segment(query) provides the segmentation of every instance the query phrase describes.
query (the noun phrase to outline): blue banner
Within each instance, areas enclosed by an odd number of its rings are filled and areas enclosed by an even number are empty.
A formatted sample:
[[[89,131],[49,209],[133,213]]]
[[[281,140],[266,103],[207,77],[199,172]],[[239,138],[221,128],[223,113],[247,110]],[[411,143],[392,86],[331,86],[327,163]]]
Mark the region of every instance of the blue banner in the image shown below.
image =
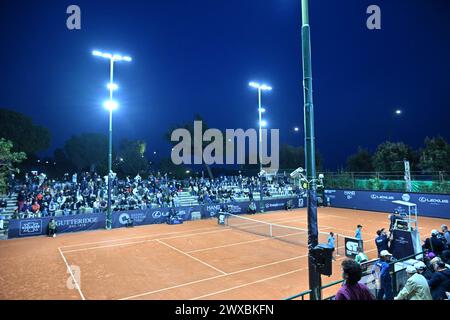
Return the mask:
[[[99,229],[105,228],[105,213],[91,214],[82,214],[58,217],[33,218],[20,220],[14,219],[10,220],[8,234],[8,238],[12,238],[45,235],[48,231],[48,225],[51,219],[55,219],[57,226],[57,233],[74,232]],[[133,226],[166,223],[170,212],[171,208],[156,208],[128,211],[118,211],[112,213],[112,227],[117,228],[124,227],[127,223],[128,219],[133,219]],[[192,213],[200,214],[203,219],[214,217],[220,210],[221,204],[212,204],[208,205],[186,206],[175,208],[178,216],[186,221],[191,219]],[[298,208],[305,207],[306,201],[302,198],[292,197],[294,198],[283,198],[264,200],[264,205],[265,211],[285,210],[287,202],[291,201],[292,208]],[[251,202],[247,201],[242,202],[238,202],[226,203],[231,214],[247,214]],[[259,206],[259,201],[254,202]]]
[[[74,232],[99,229],[105,227],[105,214],[79,214],[78,215],[74,215],[59,217],[53,217],[55,219],[57,226],[57,233]],[[22,237],[44,235],[48,233],[48,225],[52,217],[46,217],[44,218],[34,218],[17,220],[15,219],[10,220],[8,231],[8,238]]]
[[[377,211],[391,213],[395,210],[402,210],[401,206],[391,202],[395,200],[400,200],[413,203],[417,205],[417,210],[418,216],[424,216],[450,219],[450,195],[392,192],[365,191],[345,190],[337,190],[327,189],[325,193],[326,200],[332,207],[347,208],[362,210]]]

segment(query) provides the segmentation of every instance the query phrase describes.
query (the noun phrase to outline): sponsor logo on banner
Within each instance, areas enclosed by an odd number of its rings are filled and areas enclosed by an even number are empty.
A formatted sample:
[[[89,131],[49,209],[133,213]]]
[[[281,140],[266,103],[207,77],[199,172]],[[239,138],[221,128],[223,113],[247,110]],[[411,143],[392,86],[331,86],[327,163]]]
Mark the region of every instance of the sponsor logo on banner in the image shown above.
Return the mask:
[[[376,200],[386,201],[389,200],[393,200],[395,199],[394,196],[380,195],[375,194],[371,194],[371,199]]]
[[[56,223],[58,227],[60,227],[64,226],[70,228],[68,229],[77,228],[81,228],[86,227],[89,225],[94,224],[98,222],[98,217],[84,217],[82,218],[78,218],[66,219],[56,220]]]
[[[213,214],[218,211],[220,211],[220,205],[209,205],[206,207],[206,211],[212,214]]]
[[[228,205],[228,210],[233,214],[237,213],[241,213],[242,209],[240,206],[236,205]]]
[[[344,191],[344,196],[345,194],[346,198],[350,200],[351,199],[356,195],[356,192],[354,191]]]
[[[358,250],[362,242],[354,238],[347,238],[346,236],[345,241],[345,253],[346,257],[352,258],[354,259],[358,254]]]
[[[324,193],[327,194],[336,193],[336,190],[325,190]]]
[[[28,220],[24,221],[20,221],[20,228],[19,235],[26,235],[41,234],[43,230],[42,229],[42,220]]]
[[[410,200],[410,195],[408,194],[403,194],[402,196],[402,200],[406,202],[409,202]]]
[[[284,207],[285,204],[283,203],[266,203],[265,206],[265,208],[269,208]]]
[[[119,218],[119,223],[123,225],[125,225],[126,224],[128,219],[130,218],[129,214],[125,213],[124,213],[120,215]]]
[[[423,203],[438,204],[449,204],[449,200],[447,199],[430,198],[424,197],[419,197],[419,202]]]
[[[158,219],[162,217],[166,217],[170,214],[169,213],[167,210],[166,212],[162,211],[155,211],[152,213],[152,217],[155,219]]]

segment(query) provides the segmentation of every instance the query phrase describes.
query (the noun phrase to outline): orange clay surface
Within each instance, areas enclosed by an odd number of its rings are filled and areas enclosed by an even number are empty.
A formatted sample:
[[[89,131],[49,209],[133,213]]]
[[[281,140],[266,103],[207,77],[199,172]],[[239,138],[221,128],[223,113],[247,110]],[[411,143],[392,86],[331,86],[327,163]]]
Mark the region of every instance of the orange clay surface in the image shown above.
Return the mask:
[[[0,299],[226,299],[282,299],[308,289],[307,246],[296,245],[218,225],[216,219],[185,222],[181,225],[155,225],[75,233],[59,234],[56,238],[38,237],[0,241]],[[370,259],[376,257],[374,239],[376,230],[389,225],[388,214],[335,208],[319,208],[319,229],[323,232],[333,232],[353,237],[357,223],[363,225],[364,248]],[[306,229],[306,208],[291,211],[280,211],[250,216],[251,218]],[[430,230],[437,229],[449,220],[419,217],[419,226],[422,239],[430,234]],[[340,263],[345,256],[339,255],[333,263],[333,277],[322,276],[322,283],[326,284],[341,278]],[[338,288],[334,287],[327,290],[324,295],[333,294]],[[342,252],[343,240],[338,245]],[[320,243],[326,240],[321,236]]]

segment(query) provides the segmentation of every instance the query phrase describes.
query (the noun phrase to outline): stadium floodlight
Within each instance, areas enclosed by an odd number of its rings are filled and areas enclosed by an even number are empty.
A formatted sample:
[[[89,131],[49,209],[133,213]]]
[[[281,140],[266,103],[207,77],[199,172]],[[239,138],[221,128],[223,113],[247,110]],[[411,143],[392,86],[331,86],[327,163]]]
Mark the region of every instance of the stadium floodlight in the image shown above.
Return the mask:
[[[100,56],[101,57],[102,56],[102,52],[97,50],[95,50],[91,53],[95,56]]]
[[[107,86],[108,89],[114,91],[118,90],[118,85],[114,83],[108,83]]]
[[[109,110],[112,111],[116,110],[118,107],[118,103],[116,101],[112,100],[108,100],[104,102],[104,107]]]
[[[92,55],[104,58],[109,60],[110,64],[109,72],[110,74],[110,80],[107,86],[109,90],[109,100],[104,103],[104,107],[109,110],[109,140],[108,163],[108,185],[107,190],[108,198],[107,209],[106,228],[110,230],[112,226],[111,193],[111,188],[112,190],[111,181],[114,176],[112,169],[112,117],[113,111],[118,108],[118,102],[113,100],[113,92],[118,89],[118,85],[113,82],[114,76],[114,62],[125,61],[130,62],[132,58],[128,56],[124,56],[117,54],[113,54],[96,50],[92,51]]]
[[[398,109],[395,111],[395,114],[400,115],[402,114],[402,110]]]
[[[298,132],[299,130],[298,126],[297,128],[296,126],[294,129],[295,132]]]
[[[263,126],[267,126],[267,122],[263,120],[262,119],[262,113],[266,111],[262,106],[261,101],[262,91],[269,91],[273,88],[265,84],[261,84],[257,82],[253,81],[249,82],[249,86],[253,88],[257,89],[258,97],[258,104],[259,126],[259,153],[258,151],[260,167],[260,172],[263,171],[262,168],[262,128]],[[259,176],[260,184],[260,188],[259,192],[260,194],[260,211],[263,212],[264,210],[262,190],[262,175]]]

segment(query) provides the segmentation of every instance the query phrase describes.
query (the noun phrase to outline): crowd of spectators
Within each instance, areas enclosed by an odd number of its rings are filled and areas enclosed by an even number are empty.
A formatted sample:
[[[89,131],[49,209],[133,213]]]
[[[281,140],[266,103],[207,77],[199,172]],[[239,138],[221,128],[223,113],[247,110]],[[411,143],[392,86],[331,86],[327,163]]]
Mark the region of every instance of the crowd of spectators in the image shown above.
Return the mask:
[[[275,182],[264,181],[261,186],[258,177],[226,176],[213,179],[198,177],[191,177],[185,180],[176,180],[158,172],[150,175],[146,178],[142,178],[139,174],[132,178],[119,179],[113,174],[111,178],[111,207],[113,211],[132,210],[156,207],[180,207],[180,192],[184,190],[197,199],[200,204],[220,203],[245,198],[253,200],[253,195],[261,189],[265,197],[271,196],[273,192],[283,195],[293,194],[296,190],[289,184],[287,179],[279,179]],[[42,217],[60,215],[67,215],[79,213],[98,213],[106,210],[108,203],[107,189],[108,185],[108,176],[103,177],[95,173],[84,172],[79,176],[76,172],[72,175],[65,174],[63,179],[57,181],[48,179],[45,174],[34,171],[25,175],[24,181],[19,182],[13,177],[9,179],[9,193],[17,192],[17,207],[14,218],[23,218]]]
[[[396,296],[394,295],[392,274],[393,270],[393,264],[397,261],[389,251],[392,238],[392,233],[388,236],[384,229],[378,230],[375,242],[378,252],[378,261],[377,259],[367,274],[372,274],[372,281],[369,283],[362,283],[363,273],[363,266],[358,259],[345,259],[341,265],[344,282],[336,294],[335,299],[342,300],[450,300],[450,233],[446,225],[441,225],[441,231],[436,230],[432,230],[430,237],[426,238],[422,245],[423,255],[423,259],[417,262],[412,265],[408,265],[405,270],[407,279],[403,286]],[[374,295],[372,290],[367,286],[373,285],[376,289]]]

